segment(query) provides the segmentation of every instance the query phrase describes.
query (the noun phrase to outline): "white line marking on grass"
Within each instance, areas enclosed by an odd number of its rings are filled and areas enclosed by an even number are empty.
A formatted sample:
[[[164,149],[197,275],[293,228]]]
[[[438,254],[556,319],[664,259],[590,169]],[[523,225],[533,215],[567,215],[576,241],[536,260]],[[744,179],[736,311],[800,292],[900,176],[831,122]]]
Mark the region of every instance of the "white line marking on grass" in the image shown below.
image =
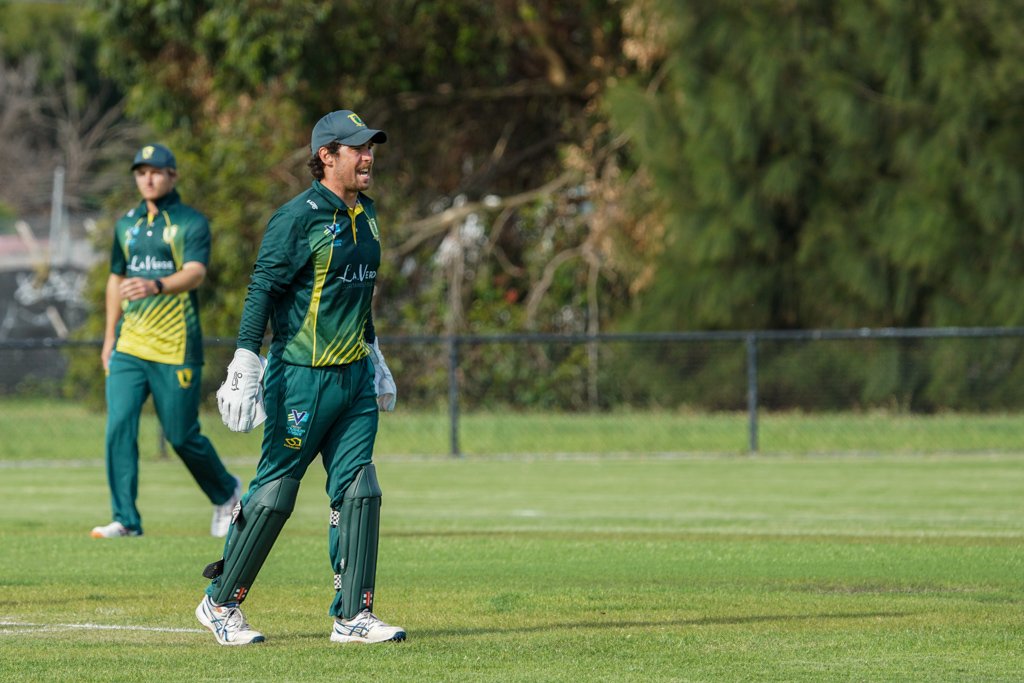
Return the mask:
[[[0,620],[0,634],[12,634],[32,632],[45,632],[75,630],[139,631],[169,633],[206,633],[204,629],[164,627],[92,624],[47,624],[4,620]]]
[[[93,467],[104,467],[104,460],[42,460],[34,459],[32,460],[10,460],[0,461],[0,469],[63,469]]]

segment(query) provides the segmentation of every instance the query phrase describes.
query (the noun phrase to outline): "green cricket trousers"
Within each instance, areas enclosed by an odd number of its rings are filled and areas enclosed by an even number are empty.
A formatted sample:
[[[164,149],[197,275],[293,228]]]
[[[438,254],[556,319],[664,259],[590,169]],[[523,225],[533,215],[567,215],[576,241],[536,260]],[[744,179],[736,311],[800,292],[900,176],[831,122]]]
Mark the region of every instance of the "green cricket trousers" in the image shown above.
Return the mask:
[[[267,418],[265,422],[261,456],[255,476],[242,500],[242,510],[260,488],[285,477],[300,480],[318,454],[327,474],[326,489],[332,509],[339,510],[346,491],[362,467],[371,463],[379,417],[373,380],[374,370],[369,357],[341,366],[315,367],[292,365],[271,357],[264,376],[264,393]],[[331,565],[337,566],[339,559],[338,529],[330,526],[328,536]],[[226,554],[236,529],[233,524],[225,543]],[[336,600],[332,608],[332,614],[340,614],[340,603]],[[212,596],[218,582],[217,578],[206,591]]]
[[[171,365],[143,360],[131,355],[115,351],[111,356],[106,381],[106,395],[108,414],[106,433],[106,465],[114,520],[133,530],[142,531],[141,518],[136,505],[139,469],[138,431],[142,405],[151,394],[164,435],[204,493],[214,505],[223,504],[233,495],[237,483],[226,469],[211,442],[201,434],[198,414],[202,365]]]

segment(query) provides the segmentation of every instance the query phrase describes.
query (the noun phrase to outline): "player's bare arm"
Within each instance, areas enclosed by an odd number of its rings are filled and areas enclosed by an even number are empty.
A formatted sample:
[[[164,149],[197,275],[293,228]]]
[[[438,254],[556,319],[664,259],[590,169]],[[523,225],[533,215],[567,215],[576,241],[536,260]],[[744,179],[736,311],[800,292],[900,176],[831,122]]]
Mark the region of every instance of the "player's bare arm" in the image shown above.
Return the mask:
[[[105,293],[105,321],[104,340],[101,352],[101,361],[105,372],[109,371],[109,362],[116,340],[116,326],[122,314],[121,302],[122,298],[120,290],[124,277],[112,273],[108,277]]]

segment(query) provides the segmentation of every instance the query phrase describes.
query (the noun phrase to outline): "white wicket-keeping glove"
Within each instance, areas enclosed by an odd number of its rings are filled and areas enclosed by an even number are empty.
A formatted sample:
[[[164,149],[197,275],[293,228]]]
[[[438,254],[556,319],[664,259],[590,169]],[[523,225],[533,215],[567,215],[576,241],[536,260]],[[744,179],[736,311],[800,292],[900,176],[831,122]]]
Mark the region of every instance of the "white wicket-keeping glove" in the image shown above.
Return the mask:
[[[381,411],[393,411],[397,400],[397,389],[392,375],[386,363],[376,338],[371,346],[372,353],[371,358],[375,370],[374,383],[378,406]]]
[[[233,359],[227,368],[227,377],[217,392],[218,407],[224,424],[233,432],[249,432],[266,419],[262,393],[262,378],[266,360],[254,353],[244,349],[236,349]]]

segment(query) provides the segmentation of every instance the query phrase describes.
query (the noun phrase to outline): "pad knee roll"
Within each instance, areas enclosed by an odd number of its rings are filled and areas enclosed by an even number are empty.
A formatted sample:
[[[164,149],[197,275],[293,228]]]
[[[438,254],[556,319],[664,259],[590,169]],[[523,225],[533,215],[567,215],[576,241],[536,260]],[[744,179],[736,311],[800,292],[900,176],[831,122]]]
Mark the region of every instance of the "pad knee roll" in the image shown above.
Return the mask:
[[[346,491],[340,509],[331,511],[331,554],[335,573],[334,584],[337,593],[331,610],[334,615],[349,619],[364,609],[372,609],[375,582],[381,499],[382,494],[376,476],[374,465],[370,464],[362,468]]]
[[[218,604],[242,602],[283,527],[293,510],[300,482],[296,479],[282,478],[261,486],[249,497],[241,508],[232,524],[231,534],[226,544],[222,569],[211,565],[203,575],[217,579],[211,599]]]

